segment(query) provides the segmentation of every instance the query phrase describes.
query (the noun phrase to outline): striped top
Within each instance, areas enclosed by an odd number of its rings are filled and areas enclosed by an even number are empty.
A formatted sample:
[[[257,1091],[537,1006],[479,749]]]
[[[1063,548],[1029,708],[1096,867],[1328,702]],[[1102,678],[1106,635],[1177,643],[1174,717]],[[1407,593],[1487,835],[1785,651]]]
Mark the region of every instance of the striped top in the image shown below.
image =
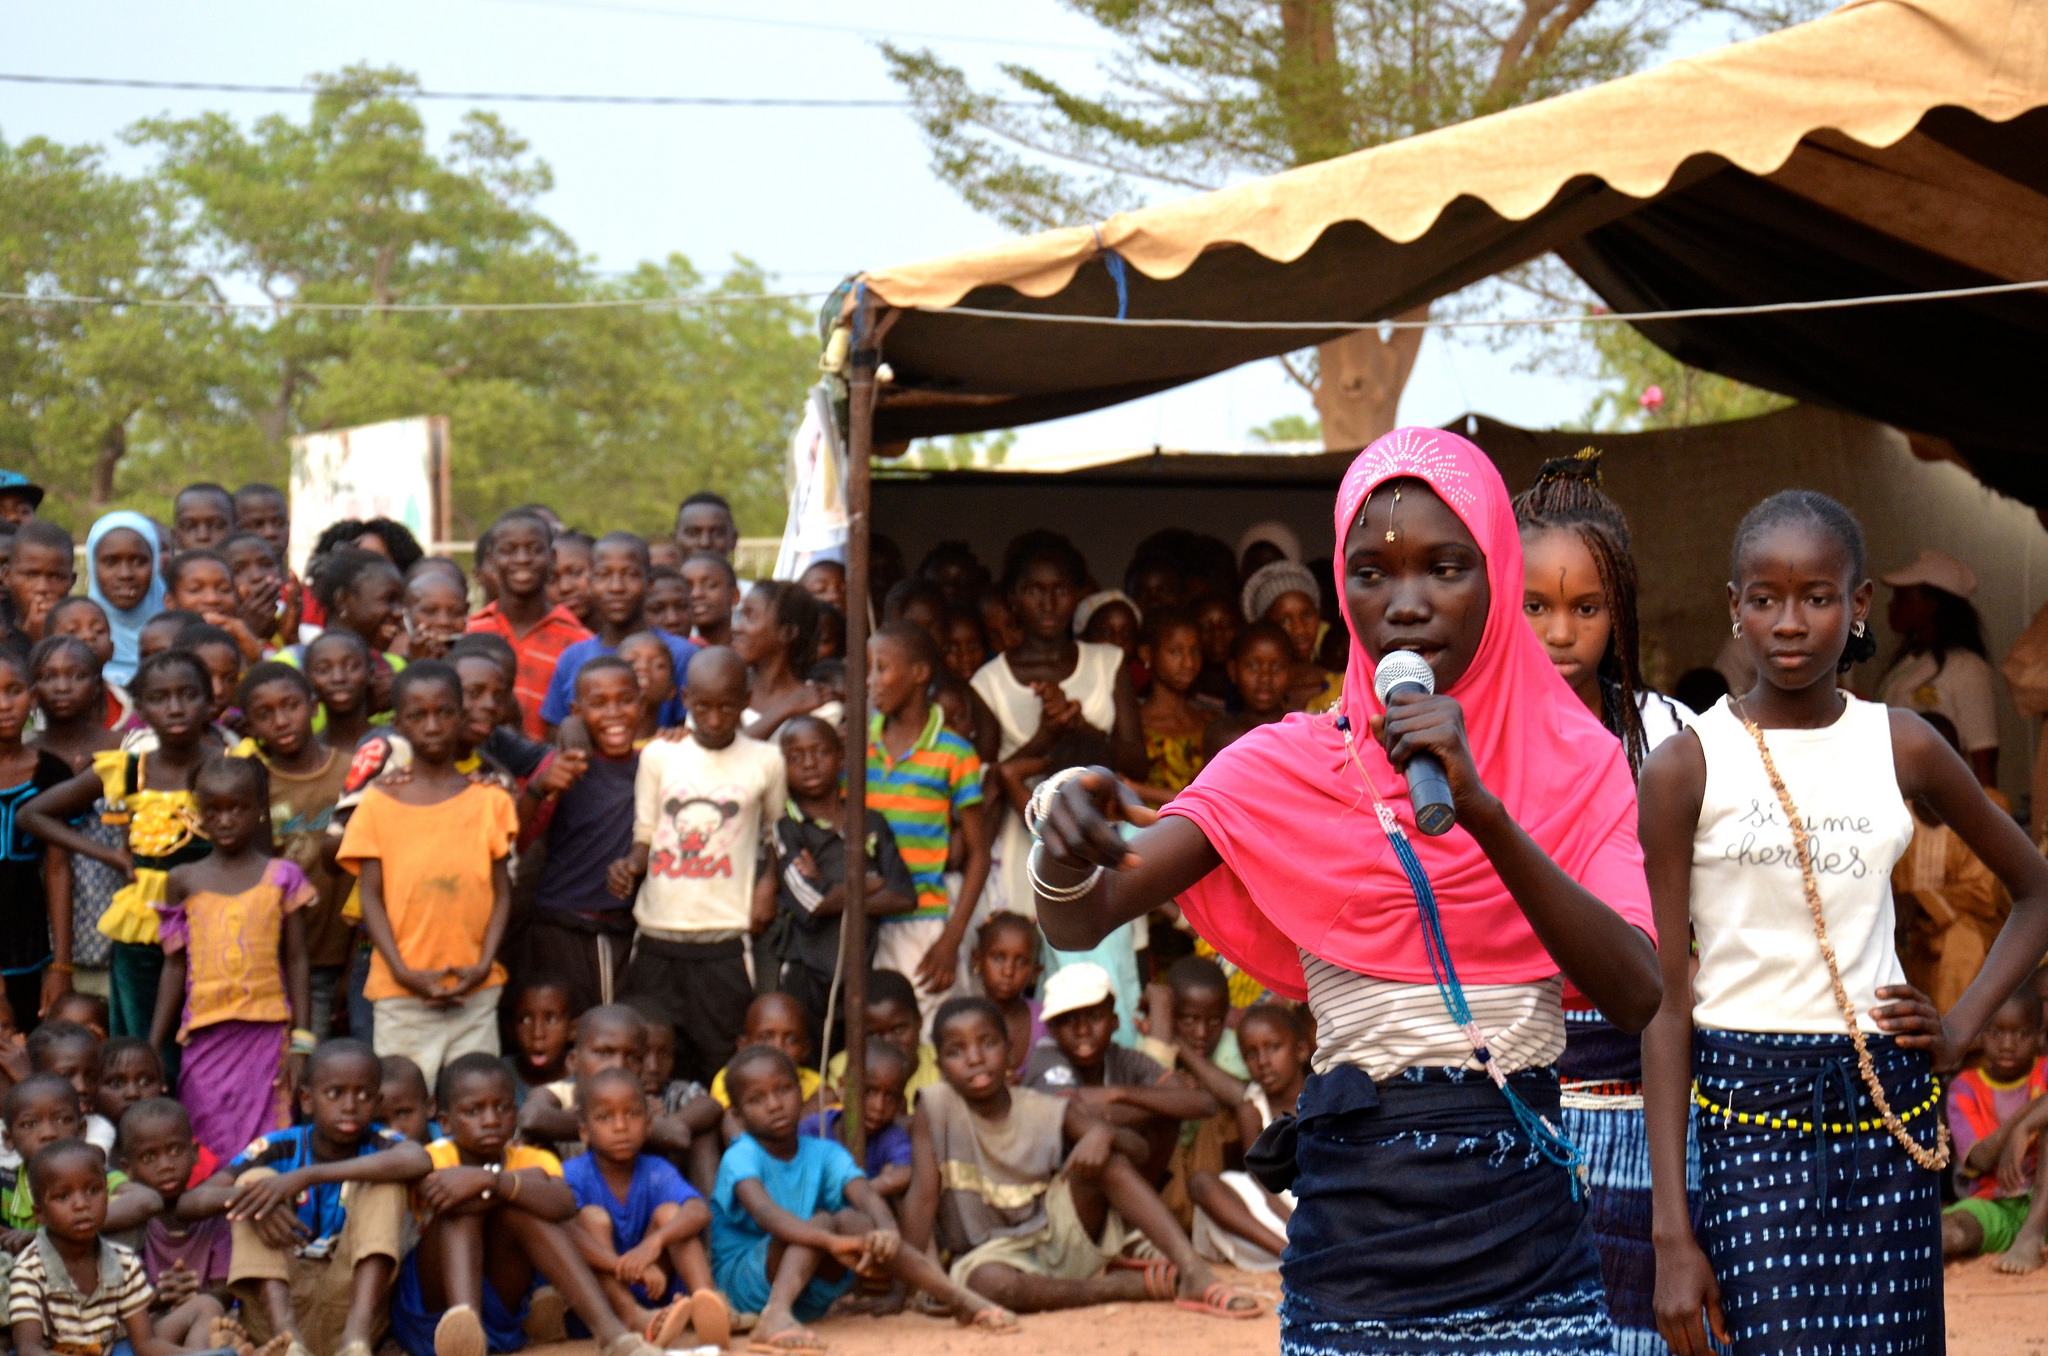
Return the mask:
[[[949,903],[944,879],[953,817],[982,801],[981,761],[967,740],[944,727],[942,710],[933,704],[921,737],[900,759],[892,759],[881,738],[884,717],[875,712],[870,718],[867,778],[867,806],[886,817],[917,891],[917,908],[885,921],[946,917]]]
[[[24,1249],[14,1262],[9,1286],[8,1319],[11,1326],[32,1320],[42,1324],[44,1347],[59,1356],[100,1356],[128,1337],[123,1317],[145,1312],[155,1296],[137,1253],[101,1237],[97,1283],[91,1294],[81,1294],[45,1230],[38,1230],[33,1245]]]
[[[1415,1067],[1448,1067],[1482,1071],[1467,1037],[1452,1019],[1435,985],[1381,979],[1359,974],[1302,951],[1302,962],[1318,1039],[1312,1067],[1323,1073],[1342,1063],[1360,1067],[1378,1082]],[[1503,1074],[1551,1065],[1564,1053],[1566,1032],[1562,1007],[1562,975],[1535,982],[1464,986],[1467,1004]]]
[[[469,633],[486,632],[501,636],[512,646],[518,663],[514,691],[522,716],[523,728],[528,737],[538,740],[547,738],[542,711],[560,655],[572,645],[593,635],[566,608],[556,604],[525,636],[518,636],[496,602],[490,603],[469,618],[466,629]]]

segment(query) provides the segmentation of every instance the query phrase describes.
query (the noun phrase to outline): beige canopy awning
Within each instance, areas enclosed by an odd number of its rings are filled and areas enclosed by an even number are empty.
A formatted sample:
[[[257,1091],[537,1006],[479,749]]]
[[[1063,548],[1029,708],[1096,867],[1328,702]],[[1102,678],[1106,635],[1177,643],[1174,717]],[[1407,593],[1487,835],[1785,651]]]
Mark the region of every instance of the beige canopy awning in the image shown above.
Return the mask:
[[[2048,279],[2048,0],[1856,0],[1819,20],[1620,80],[1211,194],[863,276],[872,298],[895,308],[964,306],[1010,312],[1115,316],[1109,251],[1128,264],[1128,317],[1370,324],[1549,251],[1558,251],[1615,311],[1633,312],[1875,295]],[[2048,342],[2048,294],[2030,292],[1875,308],[1643,323],[1644,333],[1685,362],[1949,441],[1983,479],[2039,505],[2048,501],[2048,419],[2035,392]],[[1041,323],[900,309],[883,346],[895,380],[880,393],[876,442],[1029,423],[1117,403],[1339,335],[1333,330],[1215,330]]]

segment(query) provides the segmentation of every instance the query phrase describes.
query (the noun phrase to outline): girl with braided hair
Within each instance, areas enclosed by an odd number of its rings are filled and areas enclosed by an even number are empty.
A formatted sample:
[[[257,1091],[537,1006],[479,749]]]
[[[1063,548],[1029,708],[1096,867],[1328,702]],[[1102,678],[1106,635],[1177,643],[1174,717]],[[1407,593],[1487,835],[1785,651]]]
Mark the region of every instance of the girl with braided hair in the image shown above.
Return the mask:
[[[1638,660],[1637,580],[1628,527],[1620,507],[1600,488],[1600,453],[1589,447],[1574,456],[1545,461],[1533,486],[1513,501],[1523,547],[1523,613],[1554,666],[1581,702],[1621,741],[1632,774],[1639,774],[1650,750],[1691,723],[1691,711],[1645,685]],[[1641,1038],[1613,1027],[1575,988],[1565,992],[1566,1047],[1558,1063],[1565,1132],[1588,1153],[1590,1230],[1598,1250],[1618,1356],[1661,1355],[1666,1346],[1657,1331],[1654,1311],[1655,1251],[1652,1244],[1649,1145],[1643,1121]]]

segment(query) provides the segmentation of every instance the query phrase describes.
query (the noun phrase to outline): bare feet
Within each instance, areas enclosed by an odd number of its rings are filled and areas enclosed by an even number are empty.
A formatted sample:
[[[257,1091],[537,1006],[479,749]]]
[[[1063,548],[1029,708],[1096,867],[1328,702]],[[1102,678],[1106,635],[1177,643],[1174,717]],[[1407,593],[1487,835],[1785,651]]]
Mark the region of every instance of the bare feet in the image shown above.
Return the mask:
[[[238,1356],[254,1356],[255,1347],[247,1332],[235,1318],[224,1316],[213,1320],[209,1327],[209,1342],[212,1347],[235,1351]]]
[[[2012,1274],[2022,1274],[2038,1270],[2043,1264],[2044,1231],[2040,1229],[2023,1229],[2015,1238],[2011,1247],[1997,1258],[1995,1265],[2000,1272]]]

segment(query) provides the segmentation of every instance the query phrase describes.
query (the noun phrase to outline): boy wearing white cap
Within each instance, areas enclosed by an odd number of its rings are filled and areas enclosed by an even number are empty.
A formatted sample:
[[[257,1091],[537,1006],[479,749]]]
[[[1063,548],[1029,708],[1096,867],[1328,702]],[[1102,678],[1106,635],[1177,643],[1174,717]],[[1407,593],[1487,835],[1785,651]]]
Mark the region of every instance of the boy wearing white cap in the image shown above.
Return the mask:
[[[1981,620],[1970,598],[1977,586],[1976,574],[1966,563],[1945,552],[1927,548],[1908,566],[1880,577],[1893,591],[1887,614],[1888,625],[1901,637],[1900,651],[1877,688],[1878,699],[1888,706],[1944,716],[1955,726],[1963,752],[1984,786],[1996,783],[1999,747],[1996,681],[1988,661]]]

